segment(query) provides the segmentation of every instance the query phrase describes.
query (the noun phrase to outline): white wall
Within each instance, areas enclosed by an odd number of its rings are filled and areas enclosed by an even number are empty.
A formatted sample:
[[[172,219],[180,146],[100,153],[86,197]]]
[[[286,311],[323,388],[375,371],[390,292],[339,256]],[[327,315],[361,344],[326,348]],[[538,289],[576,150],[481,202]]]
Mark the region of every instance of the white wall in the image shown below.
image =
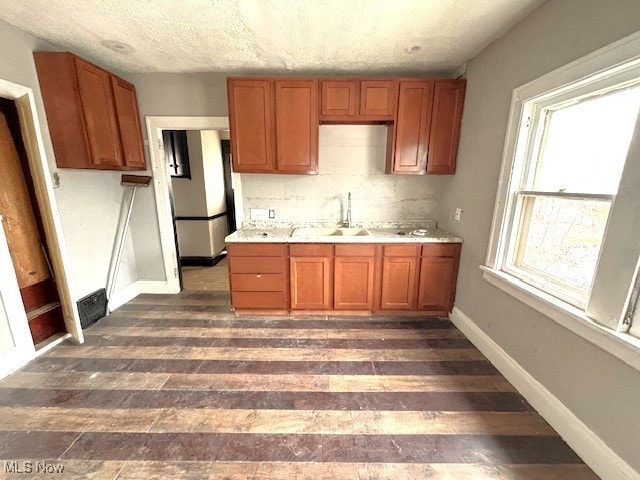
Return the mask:
[[[15,343],[13,339],[6,310],[4,304],[2,297],[2,293],[0,291],[0,354],[9,351],[15,347]]]
[[[54,46],[0,21],[0,78],[28,87],[33,89],[48,162],[52,173],[58,171],[62,184],[55,192],[71,264],[71,279],[75,288],[71,293],[73,299],[77,299],[106,285],[108,265],[112,250],[122,194],[119,172],[60,169],[56,167],[32,53],[37,50],[58,50]],[[123,287],[137,278],[137,268],[133,252],[133,243],[129,241],[125,253],[118,287]]]
[[[444,228],[464,237],[456,301],[456,306],[533,376],[556,396],[610,447],[633,467],[640,471],[639,447],[640,443],[640,374],[631,367],[489,284],[482,277],[479,267],[485,260],[512,91],[519,86],[640,29],[640,3],[636,0],[549,0],[537,10],[470,62],[467,71],[467,92],[456,175],[444,179],[438,219]],[[455,207],[462,207],[464,214],[461,222],[452,221]]]
[[[147,137],[145,116],[211,116],[222,117],[227,116],[226,75],[201,73],[183,74],[173,74],[157,73],[145,74],[120,72],[121,76],[135,85],[143,129],[143,137]],[[140,192],[132,217],[132,237],[139,279],[150,280],[164,280],[165,276],[153,186]]]
[[[345,217],[347,192],[352,192],[352,219],[355,224],[374,222],[398,222],[416,220],[435,220],[442,178],[434,176],[408,176],[384,174],[386,150],[387,127],[383,125],[324,125],[320,127],[319,146],[319,174],[315,176],[303,175],[276,175],[242,174],[245,219],[250,219],[249,212],[251,208],[276,209],[276,220],[296,223],[309,222],[341,222]]]

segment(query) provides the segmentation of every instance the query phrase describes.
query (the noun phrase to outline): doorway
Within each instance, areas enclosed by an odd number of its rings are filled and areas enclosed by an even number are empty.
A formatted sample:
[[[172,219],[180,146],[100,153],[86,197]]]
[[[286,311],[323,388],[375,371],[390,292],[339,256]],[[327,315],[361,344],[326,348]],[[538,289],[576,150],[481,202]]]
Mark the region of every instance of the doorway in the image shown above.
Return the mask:
[[[241,177],[231,173],[229,143],[229,119],[225,117],[146,117],[154,182],[154,187],[168,287],[168,291],[176,293],[183,289],[203,291],[228,291],[228,274],[225,251],[224,236],[233,231],[243,218],[242,210]],[[195,212],[182,210],[179,204],[180,188],[185,185],[192,187],[197,186],[191,157],[189,168],[191,180],[170,177],[171,170],[176,171],[176,163],[167,162],[167,135],[164,131],[187,131],[193,144],[195,138],[200,147],[191,147],[197,150],[202,148],[202,138],[206,142],[217,136],[215,143],[220,157],[216,188],[210,190],[218,200],[221,193],[224,209],[206,211],[200,210]],[[224,227],[225,233],[219,235],[210,251],[201,239],[211,238],[207,224],[216,222]],[[188,250],[194,246],[179,241],[190,236],[182,234],[184,230],[199,230],[203,233],[192,237],[201,242],[199,246],[205,250]],[[184,173],[185,169],[178,166],[177,170]],[[178,183],[183,183],[177,188],[173,187]],[[192,194],[193,187],[187,191]]]
[[[235,230],[235,214],[229,215],[229,207],[233,208],[234,197],[230,174],[230,156],[224,155],[223,141],[228,142],[228,130],[218,129],[203,129],[199,130],[163,130],[162,135],[166,168],[170,176],[171,195],[177,236],[177,248],[183,290],[212,291],[229,291],[226,262],[225,237]]]
[[[64,317],[57,284],[50,260],[50,255],[45,238],[45,229],[36,197],[35,188],[22,135],[17,107],[14,101],[0,97],[0,214],[3,219],[2,224],[20,293],[28,319],[28,325],[33,341],[37,348],[52,337],[66,332]]]

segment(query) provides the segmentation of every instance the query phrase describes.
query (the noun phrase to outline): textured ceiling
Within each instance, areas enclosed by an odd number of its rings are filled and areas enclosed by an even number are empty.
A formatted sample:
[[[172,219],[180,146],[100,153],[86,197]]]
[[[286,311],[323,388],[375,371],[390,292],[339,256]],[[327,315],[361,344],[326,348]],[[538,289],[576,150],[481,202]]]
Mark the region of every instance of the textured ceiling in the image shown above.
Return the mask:
[[[337,72],[379,71],[400,72],[423,71],[451,71],[467,61],[545,0],[20,0],[0,0],[0,18],[34,35],[114,69],[139,72],[190,72],[203,71],[244,72],[274,71]],[[101,44],[106,41],[123,42],[134,48],[131,52],[114,52]],[[405,51],[412,45],[420,45],[421,49],[412,55]]]

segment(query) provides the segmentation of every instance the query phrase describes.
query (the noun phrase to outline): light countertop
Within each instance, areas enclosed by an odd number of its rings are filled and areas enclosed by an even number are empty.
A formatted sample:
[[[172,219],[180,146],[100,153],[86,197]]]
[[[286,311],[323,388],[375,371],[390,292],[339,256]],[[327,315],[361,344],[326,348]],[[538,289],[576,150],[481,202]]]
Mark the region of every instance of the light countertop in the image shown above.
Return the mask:
[[[381,228],[367,228],[371,235],[365,236],[292,236],[293,227],[285,228],[241,228],[224,239],[228,243],[346,243],[462,243],[463,239],[436,227],[427,228],[428,233],[424,236],[411,235],[411,231],[415,230],[415,227]]]

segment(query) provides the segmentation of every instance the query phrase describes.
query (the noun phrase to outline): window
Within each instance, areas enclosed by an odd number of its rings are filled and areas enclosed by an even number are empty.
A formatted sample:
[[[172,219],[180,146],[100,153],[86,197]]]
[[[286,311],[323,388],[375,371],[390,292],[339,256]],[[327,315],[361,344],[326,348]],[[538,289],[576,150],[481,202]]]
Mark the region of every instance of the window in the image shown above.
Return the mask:
[[[574,98],[569,91],[563,94],[564,100],[555,104],[553,97],[545,101],[537,100],[526,106],[528,112],[524,134],[521,175],[519,183],[513,178],[513,204],[510,221],[512,234],[508,240],[504,269],[524,281],[577,307],[585,307],[596,268],[610,209],[616,194],[634,130],[640,104],[640,86],[615,85]]]
[[[189,155],[187,143],[187,131],[181,130],[163,130],[162,132],[165,155],[165,160],[170,176],[177,178],[191,178],[190,170]]]
[[[640,111],[640,33],[602,49],[514,90],[486,263],[482,268],[486,280],[640,370],[640,272]]]

